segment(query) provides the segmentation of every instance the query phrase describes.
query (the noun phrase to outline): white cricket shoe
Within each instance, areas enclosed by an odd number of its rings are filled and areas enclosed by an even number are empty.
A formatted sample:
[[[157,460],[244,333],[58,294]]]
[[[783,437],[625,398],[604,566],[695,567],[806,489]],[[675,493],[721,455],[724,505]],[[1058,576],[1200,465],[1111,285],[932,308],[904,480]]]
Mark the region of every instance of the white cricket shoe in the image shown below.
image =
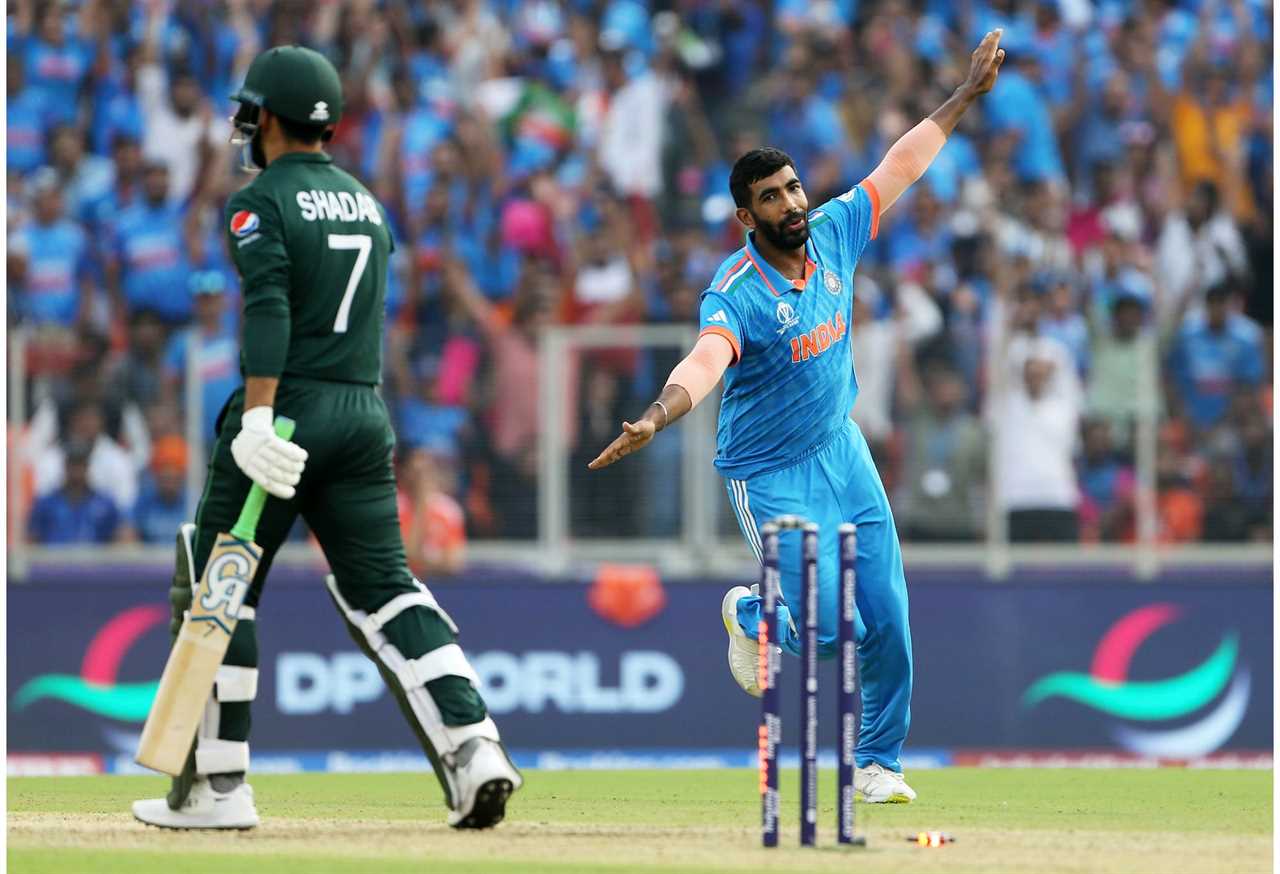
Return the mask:
[[[759,646],[757,641],[747,636],[740,626],[737,619],[737,605],[739,600],[752,594],[752,590],[742,586],[735,586],[726,593],[722,602],[722,620],[729,637],[728,661],[732,677],[743,690],[754,697],[762,697],[762,692],[759,685]]]
[[[870,803],[909,803],[917,797],[917,793],[906,784],[903,774],[886,769],[878,763],[873,763],[865,768],[856,768],[854,778],[855,789],[864,801]]]
[[[463,744],[454,755],[453,771],[459,803],[448,815],[448,825],[461,829],[484,829],[497,825],[504,818],[507,799],[524,784],[522,777],[509,758],[500,743],[484,737],[474,737]]]
[[[135,801],[132,805],[133,816],[143,823],[163,828],[178,829],[252,829],[260,823],[254,802],[253,790],[249,784],[242,782],[227,792],[217,792],[206,778],[198,778],[181,808],[176,811],[169,808],[166,798],[154,798]]]

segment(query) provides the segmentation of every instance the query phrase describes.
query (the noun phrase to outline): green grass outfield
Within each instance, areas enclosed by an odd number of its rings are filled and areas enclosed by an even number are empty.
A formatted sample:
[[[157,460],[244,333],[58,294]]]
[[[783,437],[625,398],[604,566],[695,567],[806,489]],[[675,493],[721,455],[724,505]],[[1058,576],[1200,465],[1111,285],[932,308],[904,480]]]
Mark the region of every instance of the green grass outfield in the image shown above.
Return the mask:
[[[439,791],[431,774],[263,775],[253,779],[263,823],[256,831],[224,833],[166,832],[136,824],[127,811],[132,798],[163,793],[168,781],[152,777],[12,778],[8,780],[8,870],[14,874],[184,874],[376,872],[380,874],[502,872],[509,874],[619,872],[911,872],[1138,874],[1272,871],[1272,771],[1165,770],[953,769],[910,773],[921,799],[908,806],[857,806],[858,828],[871,842],[864,851],[834,848],[834,773],[822,773],[819,850],[796,847],[796,774],[783,772],[784,826],[782,846],[772,851],[759,848],[757,774],[748,770],[699,771],[529,772],[526,788],[513,799],[507,821],[491,833],[457,833],[445,827]],[[947,830],[959,839],[954,845],[924,850],[906,842],[906,836],[922,829]]]

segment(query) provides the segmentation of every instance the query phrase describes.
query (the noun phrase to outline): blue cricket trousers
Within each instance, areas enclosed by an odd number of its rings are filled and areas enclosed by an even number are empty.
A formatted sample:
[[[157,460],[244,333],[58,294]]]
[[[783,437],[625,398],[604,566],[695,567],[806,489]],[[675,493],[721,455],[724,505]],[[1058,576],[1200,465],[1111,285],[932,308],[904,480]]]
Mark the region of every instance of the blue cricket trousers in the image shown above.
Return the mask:
[[[851,419],[845,428],[793,466],[742,480],[726,479],[731,502],[743,533],[758,560],[762,560],[760,525],[781,515],[796,514],[819,524],[819,657],[830,658],[837,654],[838,592],[838,526],[846,521],[857,524],[856,591],[856,628],[862,711],[856,759],[860,768],[874,762],[900,772],[900,752],[909,728],[913,671],[906,585],[899,543],[888,500],[863,435]],[[798,617],[788,605],[800,605],[800,575],[801,531],[782,531],[779,540],[781,588],[786,604],[778,607],[784,630],[780,643],[784,651],[799,656]],[[754,639],[761,616],[761,598],[755,595],[738,601],[738,623]]]

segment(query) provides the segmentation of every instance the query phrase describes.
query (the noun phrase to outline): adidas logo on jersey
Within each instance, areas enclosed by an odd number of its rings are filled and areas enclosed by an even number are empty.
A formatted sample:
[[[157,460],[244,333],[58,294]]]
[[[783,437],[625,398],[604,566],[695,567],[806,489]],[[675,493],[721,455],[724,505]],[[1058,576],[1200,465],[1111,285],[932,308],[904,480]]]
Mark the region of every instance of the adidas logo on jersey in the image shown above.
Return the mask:
[[[727,317],[724,310],[719,310],[707,318],[707,322],[712,323],[727,324]]]

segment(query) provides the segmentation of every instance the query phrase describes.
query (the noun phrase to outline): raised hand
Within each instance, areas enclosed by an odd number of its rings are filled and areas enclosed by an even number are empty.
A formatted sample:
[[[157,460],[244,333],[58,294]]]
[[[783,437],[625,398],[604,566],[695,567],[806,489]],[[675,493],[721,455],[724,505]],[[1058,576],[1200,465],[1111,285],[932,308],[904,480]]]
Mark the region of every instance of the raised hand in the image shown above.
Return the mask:
[[[1005,51],[999,48],[999,41],[1002,35],[1002,28],[988,33],[971,55],[971,66],[965,85],[969,89],[976,95],[984,94],[990,91],[995,83],[999,69],[1005,57]]]

